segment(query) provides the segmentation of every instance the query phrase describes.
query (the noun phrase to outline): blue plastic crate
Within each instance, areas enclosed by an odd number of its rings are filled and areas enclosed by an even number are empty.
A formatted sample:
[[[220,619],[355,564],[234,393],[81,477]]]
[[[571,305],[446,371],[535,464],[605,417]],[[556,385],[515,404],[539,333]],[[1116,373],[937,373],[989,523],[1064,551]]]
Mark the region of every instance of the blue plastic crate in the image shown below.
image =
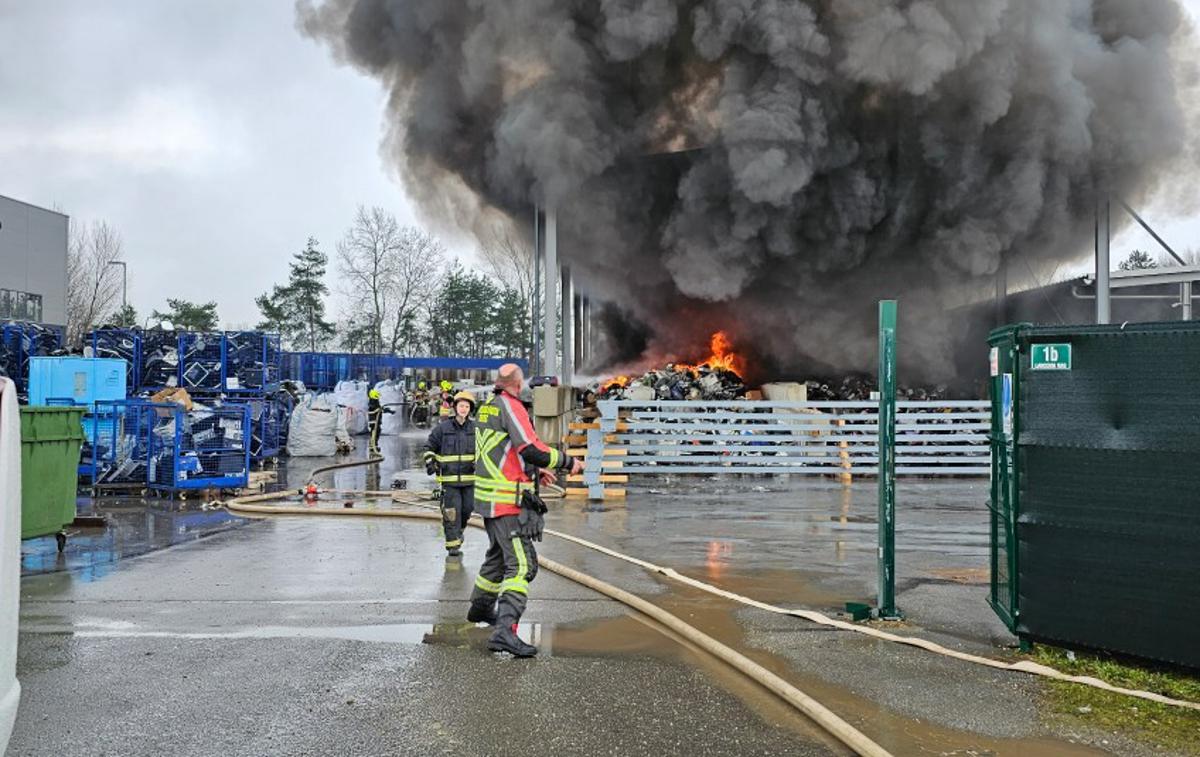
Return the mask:
[[[118,400],[126,398],[126,365],[123,360],[107,358],[59,357],[32,357],[29,364],[28,391],[30,404],[35,405],[47,404],[46,399],[71,399],[73,404],[86,406],[92,412],[96,400]]]

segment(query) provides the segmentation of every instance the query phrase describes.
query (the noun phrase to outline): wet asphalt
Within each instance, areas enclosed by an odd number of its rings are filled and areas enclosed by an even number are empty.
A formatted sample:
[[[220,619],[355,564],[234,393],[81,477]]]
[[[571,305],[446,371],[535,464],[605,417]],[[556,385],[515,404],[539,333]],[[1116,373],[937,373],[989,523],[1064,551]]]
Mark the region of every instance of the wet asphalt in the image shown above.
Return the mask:
[[[544,571],[538,576],[520,633],[543,649],[537,660],[520,661],[486,651],[486,629],[464,623],[467,597],[484,548],[481,532],[470,530],[462,560],[446,559],[437,524],[387,519],[279,518],[253,521],[157,501],[119,505],[129,511],[106,532],[76,534],[61,557],[33,541],[24,546],[19,670],[24,692],[9,755],[503,754],[839,754],[843,749],[761,690],[598,595]],[[1080,742],[1101,746],[1106,734],[1068,731],[1039,717],[1037,680],[978,668],[685,591],[632,565],[547,537],[542,553],[657,602],[796,683],[897,754],[1074,754]],[[556,503],[548,525],[765,601],[835,613],[848,601],[871,601],[875,588],[875,486],[869,480],[851,486],[797,477],[642,480],[624,503]],[[902,483],[898,511],[898,603],[909,619],[903,629],[960,648],[1004,657],[1014,641],[986,605],[986,481]],[[385,465],[341,471],[321,482],[339,489],[387,488],[398,477],[414,488],[429,485],[417,465],[419,433],[385,439]],[[303,483],[322,460],[291,460],[282,475],[288,487]]]

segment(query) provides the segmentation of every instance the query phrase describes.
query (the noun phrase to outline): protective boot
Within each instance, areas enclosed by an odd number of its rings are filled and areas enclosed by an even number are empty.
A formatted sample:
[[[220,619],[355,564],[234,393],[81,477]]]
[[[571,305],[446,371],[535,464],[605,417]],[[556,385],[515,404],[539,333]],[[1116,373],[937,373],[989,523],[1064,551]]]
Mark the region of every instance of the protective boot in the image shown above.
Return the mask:
[[[468,608],[467,620],[472,623],[478,623],[482,622],[491,625],[495,625],[497,620],[496,610],[492,607],[479,604],[473,604]]]
[[[516,632],[517,625],[499,625],[488,640],[488,649],[495,652],[507,652],[518,658],[530,658],[537,655],[538,649],[534,646],[526,643],[520,639]]]

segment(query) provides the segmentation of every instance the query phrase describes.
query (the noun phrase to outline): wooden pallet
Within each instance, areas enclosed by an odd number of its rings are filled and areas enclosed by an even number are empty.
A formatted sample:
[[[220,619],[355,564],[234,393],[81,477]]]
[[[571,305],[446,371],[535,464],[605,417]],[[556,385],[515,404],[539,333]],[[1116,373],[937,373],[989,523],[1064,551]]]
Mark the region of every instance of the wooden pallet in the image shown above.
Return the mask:
[[[588,498],[589,492],[587,487],[568,487],[565,491],[568,498],[576,499],[583,498]],[[619,489],[605,488],[604,493],[604,499],[620,499],[625,498],[626,494],[625,489]]]

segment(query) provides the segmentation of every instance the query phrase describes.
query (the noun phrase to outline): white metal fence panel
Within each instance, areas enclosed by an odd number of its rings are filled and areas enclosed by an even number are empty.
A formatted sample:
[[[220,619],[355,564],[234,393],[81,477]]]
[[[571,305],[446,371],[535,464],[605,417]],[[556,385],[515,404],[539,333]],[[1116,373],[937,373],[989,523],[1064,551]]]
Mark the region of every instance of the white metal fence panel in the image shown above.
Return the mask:
[[[726,402],[649,401],[599,401],[600,417],[597,428],[588,429],[585,480],[591,497],[603,497],[603,476],[642,474],[788,473],[801,474],[876,475],[878,460],[878,403],[867,401],[813,402],[730,401]],[[990,410],[988,401],[899,401],[897,419],[896,475],[987,475],[990,471]]]

